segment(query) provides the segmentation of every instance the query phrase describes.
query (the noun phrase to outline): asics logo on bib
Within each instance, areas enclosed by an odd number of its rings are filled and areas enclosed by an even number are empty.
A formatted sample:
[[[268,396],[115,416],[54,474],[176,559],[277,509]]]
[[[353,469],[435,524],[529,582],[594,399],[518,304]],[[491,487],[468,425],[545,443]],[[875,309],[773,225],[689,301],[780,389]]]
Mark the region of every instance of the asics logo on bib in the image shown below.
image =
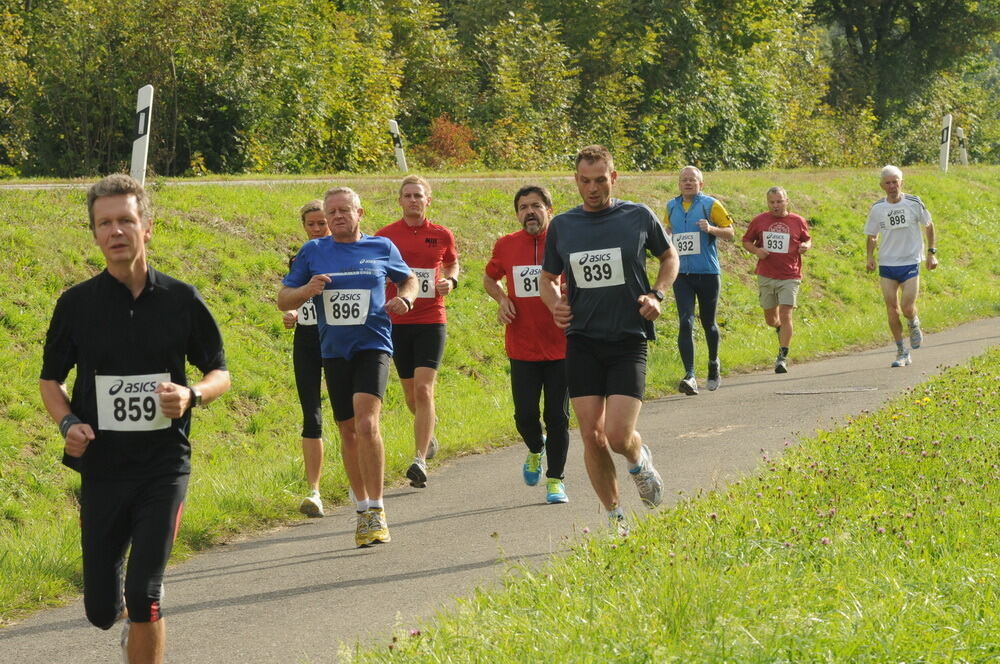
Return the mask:
[[[360,301],[361,297],[360,293],[344,293],[334,292],[330,297],[330,302],[343,301]]]
[[[539,275],[541,271],[541,268],[536,266],[525,266],[521,271],[519,275],[520,277],[535,276]]]
[[[579,264],[583,265],[587,263],[605,262],[611,260],[612,256],[611,253],[605,253],[601,254],[594,253],[590,254],[586,254],[579,259]]]
[[[153,392],[157,385],[157,381],[143,382],[129,382],[119,379],[108,389],[108,394],[113,396],[121,392],[127,394]]]

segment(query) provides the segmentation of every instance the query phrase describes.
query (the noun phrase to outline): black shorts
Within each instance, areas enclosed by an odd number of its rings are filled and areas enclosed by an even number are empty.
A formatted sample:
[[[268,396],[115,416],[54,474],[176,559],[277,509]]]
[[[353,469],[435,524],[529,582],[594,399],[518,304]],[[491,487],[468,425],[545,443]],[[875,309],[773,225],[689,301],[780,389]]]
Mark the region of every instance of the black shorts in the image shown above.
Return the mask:
[[[134,622],[155,622],[162,617],[160,602],[164,572],[179,526],[189,475],[181,474],[138,480],[115,480],[83,478],[81,488],[80,511],[85,610],[89,622],[102,629],[109,629],[121,614],[123,596],[128,609],[129,619]],[[130,540],[131,544],[123,593],[122,572]]]
[[[443,355],[446,338],[446,324],[407,324],[392,326],[393,360],[398,374],[401,379],[412,379],[416,368],[423,367],[437,370]]]
[[[384,350],[362,350],[349,360],[342,358],[323,358],[323,364],[326,381],[335,420],[340,422],[354,418],[353,397],[356,393],[372,394],[382,401],[387,386],[390,357]]]
[[[566,363],[569,397],[623,395],[630,396],[642,400],[644,395],[647,355],[647,340],[640,337],[630,337],[624,340],[611,342],[574,334],[567,337]]]

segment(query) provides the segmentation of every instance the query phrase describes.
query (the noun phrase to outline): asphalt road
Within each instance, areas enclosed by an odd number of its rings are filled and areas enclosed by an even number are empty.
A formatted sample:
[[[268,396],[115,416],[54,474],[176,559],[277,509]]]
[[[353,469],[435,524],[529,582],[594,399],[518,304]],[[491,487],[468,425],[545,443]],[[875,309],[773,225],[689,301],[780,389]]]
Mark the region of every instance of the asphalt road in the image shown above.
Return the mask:
[[[389,488],[386,504],[393,542],[364,551],[353,548],[353,510],[340,508],[323,519],[303,520],[264,535],[218,547],[168,570],[164,611],[169,627],[167,662],[192,664],[240,661],[274,663],[334,661],[343,643],[388,644],[393,630],[413,628],[479,586],[493,584],[517,563],[539,564],[566,547],[569,538],[580,537],[583,528],[604,529],[604,516],[586,478],[579,439],[574,433],[566,475],[570,504],[547,506],[543,486],[524,487],[520,470],[526,450],[519,444],[493,453],[461,457],[432,467],[428,489]],[[714,487],[754,468],[765,449],[771,457],[802,436],[843,423],[845,416],[873,408],[947,366],[960,364],[1000,342],[1000,318],[992,318],[927,336],[909,368],[889,369],[895,349],[888,346],[804,364],[791,364],[789,374],[757,373],[724,378],[721,390],[692,397],[678,395],[646,403],[638,426],[666,483],[666,503],[676,500],[679,493]],[[104,634],[86,623],[79,599],[66,607],[40,612],[22,623],[0,630],[0,663],[76,664],[118,662],[117,627]],[[646,512],[619,462],[624,505],[640,513]]]

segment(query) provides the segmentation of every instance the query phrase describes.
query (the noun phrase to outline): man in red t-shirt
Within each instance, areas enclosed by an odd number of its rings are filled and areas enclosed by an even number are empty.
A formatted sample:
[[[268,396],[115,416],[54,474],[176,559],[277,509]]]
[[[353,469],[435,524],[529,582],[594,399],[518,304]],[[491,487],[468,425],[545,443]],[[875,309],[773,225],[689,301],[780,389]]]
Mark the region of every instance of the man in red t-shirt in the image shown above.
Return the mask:
[[[412,486],[424,488],[427,480],[427,460],[437,452],[437,441],[433,434],[436,421],[434,392],[437,370],[443,355],[446,336],[446,318],[444,298],[458,286],[459,263],[453,235],[447,228],[430,222],[424,215],[432,200],[430,185],[424,178],[411,174],[403,179],[399,192],[399,201],[403,214],[401,219],[379,230],[376,235],[389,238],[396,246],[418,280],[418,294],[411,310],[403,314],[391,314],[394,363],[401,381],[407,405],[414,417],[415,458],[406,474]],[[386,298],[395,296],[396,286],[390,282],[387,286]]]
[[[547,306],[541,301],[538,281],[545,247],[547,228],[553,212],[551,196],[544,187],[530,185],[521,188],[514,197],[514,208],[523,230],[498,238],[486,267],[483,282],[485,290],[498,304],[498,320],[506,326],[505,345],[510,362],[515,424],[529,451],[522,470],[525,483],[533,487],[540,480],[542,458],[547,455],[547,503],[568,503],[563,480],[569,441],[568,387],[565,368],[566,340],[564,331],[557,327]],[[539,400],[544,391],[545,435],[540,421]],[[505,291],[501,283],[504,278],[507,282]]]
[[[788,211],[789,202],[785,190],[780,187],[770,187],[766,195],[769,211],[754,218],[742,238],[744,248],[758,257],[756,272],[758,276],[759,300],[763,309],[766,323],[777,330],[779,341],[779,350],[774,369],[775,373],[787,373],[787,358],[793,331],[793,313],[801,280],[801,256],[811,248],[811,238],[807,222],[800,216]]]

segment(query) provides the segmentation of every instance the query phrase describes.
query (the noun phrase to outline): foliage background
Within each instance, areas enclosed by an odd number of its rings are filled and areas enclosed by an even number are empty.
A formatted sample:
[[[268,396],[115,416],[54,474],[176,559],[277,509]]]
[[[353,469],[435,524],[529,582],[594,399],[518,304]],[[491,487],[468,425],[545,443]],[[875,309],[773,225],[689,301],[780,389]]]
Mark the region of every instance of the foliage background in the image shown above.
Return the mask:
[[[781,0],[507,0],[0,0],[0,175],[78,176],[125,170],[130,148],[134,91],[148,82],[156,87],[151,154],[152,172],[163,175],[256,172],[376,172],[393,166],[387,119],[398,118],[415,164],[423,168],[561,169],[580,145],[597,142],[610,146],[624,169],[652,170],[694,163],[706,169],[871,166],[887,160],[904,164],[936,160],[939,117],[949,111],[966,132],[973,161],[1000,162],[1000,0]]]

